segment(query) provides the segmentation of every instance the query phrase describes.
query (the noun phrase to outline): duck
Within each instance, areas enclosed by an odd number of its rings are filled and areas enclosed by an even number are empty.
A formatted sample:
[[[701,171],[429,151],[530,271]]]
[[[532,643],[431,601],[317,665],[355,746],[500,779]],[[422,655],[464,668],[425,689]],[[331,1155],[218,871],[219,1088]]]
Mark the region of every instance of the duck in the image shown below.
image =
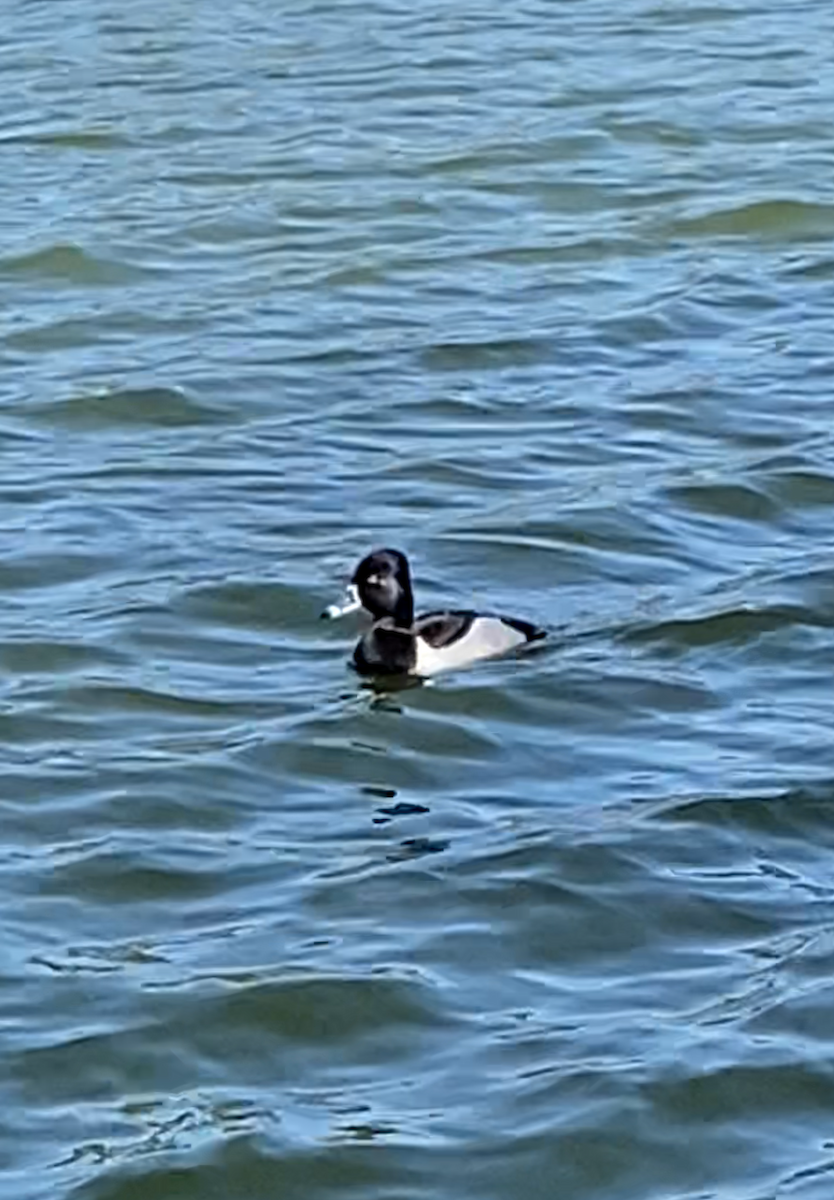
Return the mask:
[[[362,675],[405,675],[428,677],[442,671],[466,667],[480,660],[497,657],[545,637],[546,631],[521,619],[467,610],[447,610],[427,613],[415,619],[410,566],[405,553],[386,548],[372,551],[358,565],[348,586],[346,600],[341,604],[332,604],[321,614],[323,618],[336,619],[361,609],[371,617],[372,625],[359,641],[353,653],[353,666]]]

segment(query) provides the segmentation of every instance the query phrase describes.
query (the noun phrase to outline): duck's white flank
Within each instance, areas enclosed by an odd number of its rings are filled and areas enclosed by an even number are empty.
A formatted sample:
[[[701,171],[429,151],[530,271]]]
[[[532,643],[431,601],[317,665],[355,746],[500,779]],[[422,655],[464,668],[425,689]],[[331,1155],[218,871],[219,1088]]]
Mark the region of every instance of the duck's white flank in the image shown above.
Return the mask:
[[[420,676],[429,676],[442,671],[464,667],[475,661],[499,656],[527,641],[525,635],[497,617],[482,616],[475,618],[470,628],[459,639],[444,647],[432,647],[418,636],[415,640],[416,646],[416,660],[413,673]]]

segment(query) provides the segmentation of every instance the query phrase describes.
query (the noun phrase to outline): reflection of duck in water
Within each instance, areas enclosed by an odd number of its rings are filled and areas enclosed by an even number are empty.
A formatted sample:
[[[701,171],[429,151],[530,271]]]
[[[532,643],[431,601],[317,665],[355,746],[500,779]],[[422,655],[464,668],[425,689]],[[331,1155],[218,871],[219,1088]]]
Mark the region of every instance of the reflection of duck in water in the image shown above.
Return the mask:
[[[405,555],[396,550],[384,549],[369,554],[357,567],[348,590],[348,600],[342,605],[331,605],[322,615],[333,619],[361,608],[371,614],[374,624],[358,643],[354,652],[354,665],[363,674],[405,674],[428,676],[443,670],[463,667],[482,659],[494,657],[544,637],[545,632],[524,621],[513,618],[461,610],[428,613],[415,620],[413,595],[409,565]]]

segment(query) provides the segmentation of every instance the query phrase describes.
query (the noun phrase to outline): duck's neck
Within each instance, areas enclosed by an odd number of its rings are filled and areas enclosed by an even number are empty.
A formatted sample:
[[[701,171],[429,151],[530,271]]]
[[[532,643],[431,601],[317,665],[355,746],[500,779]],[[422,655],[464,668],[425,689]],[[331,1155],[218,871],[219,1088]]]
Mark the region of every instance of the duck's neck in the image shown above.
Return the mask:
[[[394,622],[398,628],[406,629],[410,629],[413,623],[414,617],[414,612],[413,597],[410,595],[402,595],[399,600],[393,614]]]

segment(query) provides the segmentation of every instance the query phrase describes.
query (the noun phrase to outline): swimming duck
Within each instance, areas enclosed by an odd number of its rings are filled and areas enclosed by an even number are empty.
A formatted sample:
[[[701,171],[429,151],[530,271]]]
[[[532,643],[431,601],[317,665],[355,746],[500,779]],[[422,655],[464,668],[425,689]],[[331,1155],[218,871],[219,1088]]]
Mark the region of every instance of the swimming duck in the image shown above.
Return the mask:
[[[363,674],[408,674],[424,677],[445,670],[467,666],[481,659],[490,658],[544,637],[546,632],[522,620],[464,610],[433,612],[414,619],[414,602],[409,564],[405,555],[397,550],[381,549],[366,556],[357,567],[350,584],[346,601],[341,605],[331,605],[321,615],[333,619],[363,608],[373,620],[373,624],[356,646],[353,658],[356,669]]]

